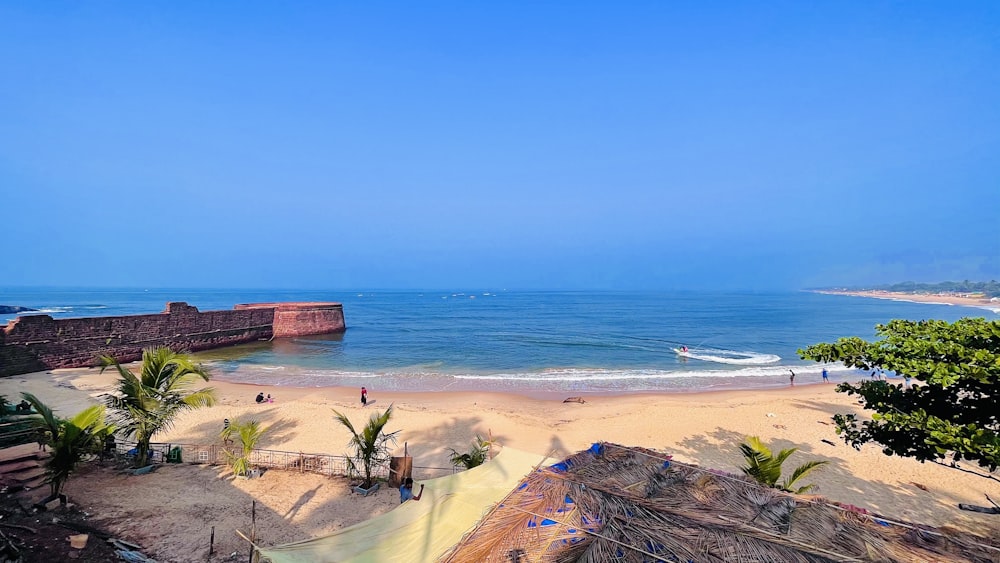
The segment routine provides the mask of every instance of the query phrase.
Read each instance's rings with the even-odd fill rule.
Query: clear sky
[[[0,5],[0,214],[3,224],[0,285],[184,287],[582,289],[785,288],[886,282],[1000,278],[1000,2],[564,2],[271,2],[5,2]]]

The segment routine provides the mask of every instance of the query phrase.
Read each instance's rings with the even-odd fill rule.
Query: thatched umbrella
[[[985,562],[1000,559],[1000,550],[988,545],[988,540],[968,535],[944,534],[930,529],[888,521],[838,507],[814,498],[795,496],[762,486],[744,476],[731,475],[673,462],[660,452],[605,443],[576,454],[554,466],[538,469],[529,476],[442,560],[449,562],[490,561],[510,563],[545,562],[706,562],[710,563],[755,562],[908,561],[951,563],[957,561]]]

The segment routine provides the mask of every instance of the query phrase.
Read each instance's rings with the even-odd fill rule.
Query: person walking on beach
[[[401,504],[409,500],[419,501],[421,499],[424,486],[425,485],[421,484],[419,493],[415,495],[413,493],[414,480],[408,476],[400,487],[400,502]]]
[[[829,381],[829,377],[827,368],[823,368],[821,373],[823,382],[828,383]]]
[[[363,386],[361,389],[361,404],[364,406],[368,405],[367,404],[367,389]]]
[[[795,374],[793,370],[789,369],[790,375],[790,385],[793,386],[794,386],[794,384]]]

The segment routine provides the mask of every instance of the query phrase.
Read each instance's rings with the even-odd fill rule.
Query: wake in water
[[[694,349],[674,349],[681,358],[689,358],[703,361],[710,362],[734,365],[765,365],[775,363],[781,360],[780,356],[773,354],[767,354],[751,352],[725,350],[705,348],[698,348]]]

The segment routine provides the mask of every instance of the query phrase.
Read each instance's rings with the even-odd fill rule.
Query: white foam
[[[22,313],[29,314],[36,314],[59,313],[65,313],[73,311],[74,308],[71,306],[66,306],[64,307],[48,307],[39,309],[32,311],[25,311]]]
[[[528,386],[542,384],[554,385],[583,383],[593,385],[595,389],[610,387],[635,390],[654,389],[664,385],[672,387],[683,380],[698,380],[705,382],[713,380],[725,385],[727,380],[751,378],[771,379],[770,383],[787,380],[789,369],[794,369],[801,381],[820,380],[821,370],[825,367],[831,377],[841,380],[852,377],[859,377],[859,372],[836,364],[819,364],[784,366],[753,366],[736,369],[705,370],[621,369],[599,368],[553,368],[537,371],[478,373],[452,373],[437,371],[424,366],[375,372],[301,368],[294,366],[257,366],[243,364],[232,370],[220,374],[222,379],[238,382],[274,385],[296,385],[314,387],[348,385],[359,380],[383,379],[383,386],[403,388],[447,387],[449,381],[520,384]]]
[[[745,351],[717,350],[716,349],[689,349],[685,352],[677,352],[682,357],[717,363],[736,365],[764,365],[776,363],[781,360],[780,356],[772,354],[768,354]]]
[[[603,381],[708,378],[759,377],[785,377],[789,368],[784,366],[754,367],[732,370],[691,370],[675,371],[651,369],[627,369],[621,370],[577,368],[551,369],[535,372],[500,373],[488,374],[464,374],[452,375],[455,379],[476,380],[500,380],[523,381]],[[813,372],[818,375],[819,369],[800,369],[801,375]]]

